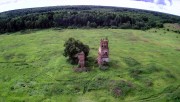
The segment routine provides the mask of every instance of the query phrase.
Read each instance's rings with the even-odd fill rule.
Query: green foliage
[[[11,11],[0,13],[0,33],[13,32],[28,29],[35,29],[39,28],[43,29],[44,28],[59,27],[71,29],[78,28],[104,28],[102,27],[117,29],[115,28],[130,29],[137,29],[146,30],[150,28],[162,28],[164,23],[175,23],[180,22],[180,21],[179,17],[178,17],[171,15],[152,12],[146,11],[138,10],[123,8],[108,7],[84,6],[75,6],[69,7],[63,6],[65,7],[53,7],[41,8],[27,9]]]
[[[74,64],[78,62],[76,54],[82,52],[83,51],[85,55],[86,60],[89,53],[89,46],[84,44],[78,40],[76,40],[73,38],[69,38],[65,43],[64,45],[65,49],[64,50],[64,54],[62,54],[66,57],[68,57],[68,61],[72,64]]]
[[[131,26],[130,22],[126,22],[128,23],[123,23],[120,27],[120,28],[125,29],[130,29],[131,27]]]

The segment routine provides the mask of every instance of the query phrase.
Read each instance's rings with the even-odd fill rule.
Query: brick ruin
[[[109,59],[109,50],[108,43],[108,39],[106,38],[107,39],[102,39],[100,40],[100,44],[98,52],[97,64],[98,62],[99,67],[106,67],[108,65]],[[87,71],[87,68],[85,68],[85,55],[83,51],[79,53],[78,53],[75,55],[78,59],[78,67],[74,70],[79,72],[86,71]]]
[[[78,62],[79,68],[85,68],[85,55],[83,51],[77,54],[77,56],[79,61]]]
[[[100,44],[98,52],[98,56],[97,61],[99,65],[99,66],[103,66],[107,64],[109,61],[109,50],[108,43],[108,39],[106,38],[107,39],[102,39],[100,40]]]

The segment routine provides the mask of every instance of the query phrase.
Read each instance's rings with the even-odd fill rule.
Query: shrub
[[[77,29],[77,27],[75,26],[69,26],[66,28],[71,29]]]
[[[158,22],[156,25],[158,28],[163,28],[163,23]]]
[[[130,22],[126,22],[128,23],[123,23],[120,27],[120,28],[125,29],[130,29],[131,27],[131,26]]]
[[[119,27],[115,26],[111,26],[111,29],[117,29]]]
[[[57,27],[55,27],[54,30],[63,30],[63,28]]]
[[[85,54],[85,58],[86,60],[89,53],[89,46],[84,44],[78,40],[76,40],[73,38],[69,38],[65,43],[64,45],[65,49],[64,50],[64,54],[62,54],[66,57],[68,57],[68,61],[72,64],[77,64],[78,60],[76,56],[75,55],[80,52],[83,51]]]

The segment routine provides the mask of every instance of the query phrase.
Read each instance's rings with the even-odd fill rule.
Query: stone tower
[[[103,66],[105,64],[109,62],[109,50],[108,43],[108,39],[107,38],[105,39],[101,39],[100,42],[100,46],[98,52],[98,56],[97,61],[99,65],[99,66]]]
[[[80,68],[84,68],[85,66],[85,55],[83,51],[77,54],[77,56],[79,61],[78,62]]]
[[[79,72],[88,71],[88,70],[85,65],[85,54],[82,50],[82,52],[76,54],[75,57],[79,58],[78,59],[78,68],[77,66],[74,70],[77,72]]]

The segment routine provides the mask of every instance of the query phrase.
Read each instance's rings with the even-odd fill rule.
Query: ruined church
[[[108,39],[106,38],[107,39],[102,39],[100,40],[100,44],[98,52],[98,56],[97,61],[99,65],[99,66],[103,66],[107,64],[109,61],[109,50],[108,43]]]
[[[108,43],[108,39],[106,38],[107,39],[102,39],[100,40],[100,44],[98,52],[97,62],[100,68],[103,67],[107,66],[107,65],[109,61],[109,50]],[[84,71],[86,70],[85,65],[85,55],[83,51],[79,53],[74,56],[78,58],[78,68],[74,69],[79,72]]]

